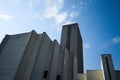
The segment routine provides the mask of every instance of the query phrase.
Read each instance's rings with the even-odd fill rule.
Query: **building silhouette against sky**
[[[110,54],[102,54],[101,57],[101,69],[99,70],[87,70],[85,74],[83,71],[85,71],[83,69],[85,62],[83,65],[83,55],[82,42],[82,38],[80,34],[79,28],[77,23],[73,23],[75,24],[64,25],[62,29],[61,41],[60,44],[57,42],[57,40],[52,41],[46,33],[44,32],[41,34],[37,34],[34,30],[30,32],[12,35],[6,35],[0,45],[0,80],[120,80],[120,71],[118,70],[114,70],[114,66],[112,62],[112,58]]]

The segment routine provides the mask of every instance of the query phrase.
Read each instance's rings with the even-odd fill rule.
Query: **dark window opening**
[[[108,71],[108,73],[110,80],[112,80],[111,73],[110,74],[110,69],[108,60],[107,55],[105,55],[106,63]]]
[[[44,79],[47,78],[48,72],[49,71],[44,71],[43,77]]]
[[[60,75],[57,75],[56,80],[60,80]]]
[[[68,50],[69,52],[70,50],[70,46],[71,34],[71,27],[68,27],[67,30],[67,36],[66,43],[67,41],[66,46]]]

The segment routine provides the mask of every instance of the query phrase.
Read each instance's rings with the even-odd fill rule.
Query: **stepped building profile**
[[[101,57],[101,69],[99,70],[87,70],[85,74],[84,71],[84,67],[83,69],[85,62],[83,65],[83,54],[82,39],[77,22],[73,24],[65,25],[62,28],[62,32],[60,44],[57,41],[57,40],[52,41],[46,33],[44,32],[41,34],[37,34],[34,30],[30,32],[12,35],[6,35],[0,45],[0,80],[120,80],[120,71],[118,70],[114,70],[114,66],[112,62],[112,58],[110,54],[102,54]]]

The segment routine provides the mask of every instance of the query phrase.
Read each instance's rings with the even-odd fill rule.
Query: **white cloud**
[[[60,14],[55,17],[57,23],[61,23],[65,21],[67,17],[67,13],[65,12],[64,12]]]
[[[60,12],[62,7],[63,7],[64,1],[65,0],[45,0],[44,4],[45,2],[45,8],[43,14],[40,16],[37,15],[36,18],[41,18],[54,20],[55,24],[60,24],[66,20],[68,13],[64,11]]]
[[[52,7],[47,8],[44,13],[44,17],[49,18],[57,16],[58,12],[58,10],[56,6],[52,6]]]
[[[70,24],[74,22],[71,20],[67,20],[67,22],[66,20],[64,24]]]
[[[69,15],[71,18],[77,17],[79,14],[79,13],[75,11],[71,11]]]
[[[91,44],[88,43],[84,44],[84,48],[88,49],[89,47],[90,49],[90,45]]]
[[[0,14],[0,19],[3,20],[8,21],[12,19],[14,17],[10,15],[6,15]]]
[[[120,43],[120,37],[116,37],[112,39],[112,42],[115,43]]]
[[[103,48],[106,48],[115,44],[120,43],[120,37],[115,37],[115,38],[108,40],[106,44],[103,45]]]

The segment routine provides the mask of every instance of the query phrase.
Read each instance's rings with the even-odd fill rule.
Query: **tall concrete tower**
[[[67,48],[70,54],[75,54],[75,55],[77,58],[77,72],[79,73],[83,73],[83,54],[82,43],[82,39],[80,33],[79,28],[77,23],[73,24],[67,25],[64,25],[62,29],[61,41],[60,45],[61,43],[61,46],[63,46]]]

